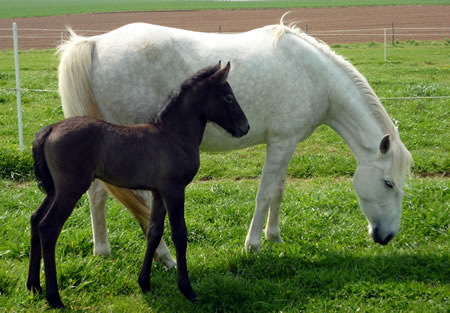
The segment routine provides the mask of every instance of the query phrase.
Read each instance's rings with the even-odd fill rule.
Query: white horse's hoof
[[[164,264],[167,268],[169,270],[176,267],[176,261],[172,259],[168,260],[167,260],[163,262]]]
[[[245,242],[245,250],[246,252],[250,252],[259,253],[260,249],[260,242],[258,242],[252,241],[247,239]]]
[[[96,256],[110,256],[111,254],[111,250],[108,244],[103,246],[94,246],[93,255]]]
[[[279,232],[272,232],[266,231],[265,234],[266,239],[272,242],[277,243],[283,243],[283,240]]]
[[[167,256],[158,256],[156,259],[164,264],[168,271],[169,270],[173,268],[176,267],[176,262],[172,257],[170,254]]]

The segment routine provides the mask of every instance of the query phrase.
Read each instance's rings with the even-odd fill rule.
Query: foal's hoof
[[[186,290],[181,290],[184,296],[192,303],[196,303],[197,299],[197,297],[194,291],[193,291],[191,287],[190,289]]]
[[[27,289],[35,294],[39,294],[42,293],[42,288],[39,284],[37,285],[31,284],[27,284]]]
[[[58,297],[54,299],[48,298],[47,299],[47,300],[49,303],[51,307],[56,308],[63,308],[65,307],[60,298]]]
[[[138,282],[140,287],[141,287],[142,292],[144,293],[148,293],[151,289],[151,287],[150,280],[139,280]]]
[[[189,299],[191,303],[195,304],[197,301],[197,297],[196,296],[194,298],[190,299]]]

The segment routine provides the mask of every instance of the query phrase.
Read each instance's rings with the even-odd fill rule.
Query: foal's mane
[[[170,94],[166,103],[160,111],[156,119],[156,123],[159,124],[166,114],[181,101],[182,98],[185,97],[186,93],[192,90],[200,83],[204,80],[209,77],[220,69],[220,62],[218,65],[210,66],[204,68],[200,70],[191,77],[185,80],[182,84],[179,90],[175,90]]]
[[[394,182],[405,174],[409,175],[411,166],[413,161],[410,153],[401,141],[398,132],[398,128],[394,125],[382,104],[369,84],[366,79],[352,64],[336,53],[324,42],[306,34],[293,23],[285,25],[283,20],[287,13],[281,17],[279,25],[271,25],[266,27],[272,30],[274,46],[276,46],[281,38],[286,35],[292,35],[315,47],[332,61],[343,69],[358,88],[365,99],[369,110],[382,127],[385,133],[390,136],[391,146],[393,153],[392,175]]]

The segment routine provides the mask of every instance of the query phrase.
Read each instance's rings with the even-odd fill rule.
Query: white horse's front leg
[[[88,196],[90,204],[91,219],[93,236],[94,248],[93,254],[107,256],[111,254],[111,251],[108,239],[108,232],[106,222],[106,215],[105,213],[108,194],[102,184],[99,180],[94,180],[94,181],[88,191]]]
[[[246,251],[252,250],[258,252],[260,248],[261,235],[263,228],[266,215],[270,205],[270,214],[266,231],[266,238],[272,241],[278,242],[282,242],[279,229],[279,210],[284,186],[284,182],[289,161],[295,149],[297,140],[289,140],[287,141],[270,143],[267,145],[265,162],[260,184],[257,195],[256,202],[256,206],[252,221],[246,238],[245,245]]]

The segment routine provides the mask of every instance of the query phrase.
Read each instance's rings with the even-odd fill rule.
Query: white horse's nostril
[[[373,230],[372,235],[372,237],[375,243],[378,243],[382,245],[386,245],[390,241],[393,239],[394,235],[393,233],[388,234],[385,238],[380,237],[379,230],[379,228],[377,227]]]

